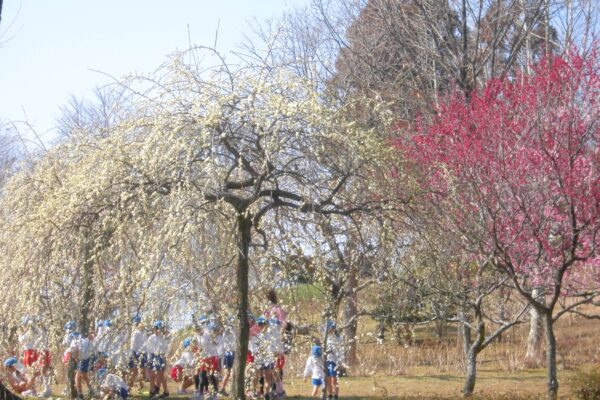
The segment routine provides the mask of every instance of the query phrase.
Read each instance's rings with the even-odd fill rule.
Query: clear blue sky
[[[212,45],[219,26],[217,48],[222,51],[230,50],[243,41],[244,34],[248,32],[248,22],[255,17],[259,20],[279,17],[284,11],[296,6],[306,4],[308,0],[56,0],[4,0],[0,30],[0,121],[24,119],[25,112],[29,120],[44,137],[49,139],[61,105],[65,104],[69,96],[89,97],[94,86],[107,82],[107,78],[91,70],[99,70],[118,77],[134,72],[151,72],[164,61],[166,55],[177,49],[188,47],[188,24],[193,44]]]

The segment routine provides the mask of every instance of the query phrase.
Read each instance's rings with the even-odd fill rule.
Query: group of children
[[[75,370],[74,383],[78,398],[84,398],[83,389],[87,385],[89,397],[125,399],[137,384],[140,391],[148,381],[150,398],[169,398],[167,382],[168,375],[179,384],[178,395],[190,393],[193,399],[216,398],[217,394],[227,395],[225,389],[230,381],[235,355],[236,332],[233,318],[219,318],[215,315],[199,317],[194,333],[179,342],[171,337],[164,321],[154,321],[149,330],[144,326],[141,316],[137,314],[131,318],[132,331],[129,335],[125,329],[113,329],[110,320],[98,321],[94,332],[79,332],[74,321],[65,323],[63,364],[67,373],[69,369]],[[246,389],[249,397],[261,397],[272,400],[284,398],[283,377],[285,355],[289,349],[286,339],[289,331],[285,313],[275,300],[262,316],[255,318],[249,313],[250,337],[247,356]],[[16,393],[26,396],[50,397],[51,358],[46,333],[33,318],[23,320],[22,331],[19,336],[20,354],[4,360],[5,371],[3,383]],[[312,376],[313,396],[324,390],[330,399],[338,397],[337,372],[341,348],[340,338],[335,333],[335,324],[330,321],[327,325],[326,358],[324,362],[319,341],[314,342],[304,373],[305,377]],[[38,393],[35,386],[41,380],[44,389]]]
[[[328,320],[326,326],[326,357],[324,363],[322,351],[323,351],[319,340],[314,339],[311,349],[311,353],[306,362],[304,373],[304,381],[310,376],[313,388],[312,395],[314,397],[320,398],[323,392],[326,394],[328,399],[337,399],[339,394],[338,375],[338,368],[341,364],[342,346],[342,342],[340,337],[337,333],[335,322]]]

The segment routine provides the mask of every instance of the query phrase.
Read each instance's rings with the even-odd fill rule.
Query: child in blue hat
[[[322,351],[321,346],[317,344],[313,344],[311,348],[311,354],[307,359],[305,368],[304,373],[304,382],[310,375],[313,388],[312,397],[319,398],[324,387],[324,381],[325,377],[324,370],[324,366],[322,356]]]

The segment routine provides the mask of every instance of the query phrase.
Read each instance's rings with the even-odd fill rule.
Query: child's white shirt
[[[305,368],[304,373],[304,378],[306,378],[310,375],[312,379],[319,379],[324,380],[324,368],[323,361],[321,357],[315,357],[311,355],[307,359]]]
[[[78,360],[83,360],[88,359],[95,353],[95,348],[93,342],[86,338],[80,338],[73,341],[70,349],[71,353],[77,352],[78,356]]]
[[[127,385],[123,379],[117,375],[110,373],[108,373],[104,379],[104,380],[101,386],[104,388],[111,390],[118,391],[121,389],[129,390]]]
[[[63,343],[65,349],[64,354],[68,353],[72,351],[74,347],[74,343],[79,339],[79,336],[75,336],[74,333],[76,332],[69,332],[71,333],[66,333],[62,343]]]
[[[36,349],[36,345],[37,335],[33,328],[28,328],[25,332],[18,337],[18,341],[21,346],[24,350],[31,350]]]
[[[168,343],[167,339],[163,337],[156,334],[152,334],[148,339],[146,343],[146,350],[149,354],[162,355],[166,355],[168,351]]]
[[[184,368],[193,368],[195,365],[195,359],[193,355],[190,351],[184,350],[186,351],[183,351],[179,359],[175,364]]]
[[[97,335],[95,339],[96,346],[99,352],[103,352],[108,353],[110,349],[109,350],[110,342],[110,328],[108,327],[100,327],[99,326]]]
[[[136,353],[140,353],[144,351],[144,346],[148,340],[148,336],[143,329],[134,328],[134,329],[131,335],[131,345],[130,349]]]
[[[36,349],[43,350],[48,350],[49,348],[48,336],[46,331],[43,329],[41,329],[37,331],[37,333],[34,345]]]
[[[278,355],[284,353],[284,346],[280,326],[274,325],[273,326],[269,325],[268,330],[270,349],[271,353]]]
[[[327,361],[337,363],[341,362],[342,358],[343,350],[343,346],[341,337],[337,335],[328,335],[327,340]]]
[[[234,330],[230,328],[225,330],[222,337],[222,344],[223,352],[234,352],[235,350],[236,339]]]
[[[201,353],[203,357],[212,357],[218,355],[218,351],[217,346],[211,334],[207,332],[200,337],[199,344],[201,348]]]
[[[271,338],[267,330],[264,330],[253,337],[250,342],[252,348],[252,352],[255,359],[255,364],[267,364],[273,362],[273,354],[271,350]]]

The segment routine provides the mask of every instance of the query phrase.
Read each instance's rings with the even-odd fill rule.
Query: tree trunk
[[[544,317],[547,346],[546,356],[547,360],[547,377],[548,395],[549,399],[553,400],[557,398],[557,396],[559,385],[557,378],[556,351],[556,339],[553,330],[552,311],[547,311]]]
[[[237,400],[245,400],[245,379],[246,357],[248,351],[249,331],[248,317],[249,303],[248,299],[249,251],[251,236],[252,221],[250,217],[240,213],[237,220],[237,232],[238,262],[236,268],[236,292],[238,327],[238,335],[236,343],[236,348],[231,393],[233,398]]]
[[[358,311],[357,302],[357,294],[356,290],[358,285],[357,273],[356,268],[350,266],[348,273],[350,273],[346,282],[343,313],[344,321],[344,337],[346,346],[345,361],[350,366],[357,364],[357,345],[356,341],[357,333],[357,315]]]
[[[78,321],[80,333],[82,337],[86,337],[90,334],[91,314],[94,294],[93,289],[93,259],[92,255],[93,249],[93,244],[88,240],[84,246],[83,256],[84,260],[83,262],[82,285],[82,295],[81,299],[79,321]]]
[[[540,365],[542,347],[541,342],[543,331],[543,314],[534,307],[530,307],[530,326],[525,358],[525,362],[528,367],[536,367]],[[538,289],[534,289],[532,292],[532,297],[540,302],[544,301],[540,298]]]
[[[466,375],[464,384],[463,389],[463,397],[468,398],[472,398],[476,381],[477,365],[477,350],[473,349],[470,349],[466,356]]]
[[[463,398],[472,398],[476,381],[477,367],[477,356],[484,349],[485,333],[485,327],[482,310],[481,299],[478,299],[474,305],[477,324],[477,327],[475,331],[476,338],[471,344],[471,329],[465,324],[463,324],[463,331],[465,336],[463,338],[466,351],[466,373],[465,382],[463,388]]]
[[[437,319],[435,322],[435,334],[439,342],[443,341],[445,335],[446,329],[446,321],[442,319]]]
[[[498,314],[498,318],[501,322],[502,321],[506,320],[506,295],[505,291],[503,287],[502,286],[499,290],[499,295]],[[503,335],[501,332],[497,337],[497,341],[500,343],[503,342]]]
[[[462,344],[462,350],[464,355],[467,356],[472,342],[471,329],[466,325],[459,322],[458,335],[459,333],[459,343]],[[467,314],[461,311],[461,315],[462,320],[467,318]]]
[[[81,301],[79,309],[78,324],[80,333],[83,338],[88,337],[90,330],[91,317],[94,296],[93,281],[94,281],[93,272],[94,263],[93,262],[93,241],[88,237],[84,245],[83,252],[82,290]],[[75,399],[77,395],[75,384],[75,376],[76,364],[72,356],[69,361],[67,373],[69,393],[71,399]]]

